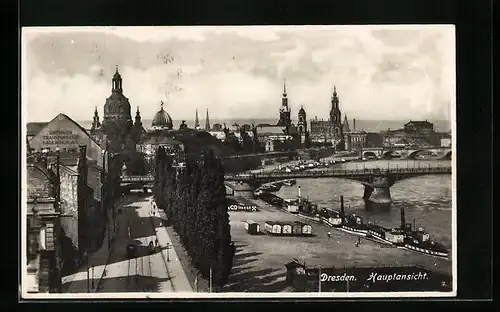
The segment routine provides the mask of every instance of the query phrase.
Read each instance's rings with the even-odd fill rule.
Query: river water
[[[387,227],[395,227],[400,225],[400,208],[405,207],[406,223],[415,221],[416,227],[422,227],[430,233],[432,239],[442,243],[451,251],[452,239],[452,175],[427,175],[414,178],[406,179],[396,182],[390,190],[393,203],[389,211],[367,212],[364,207],[363,194],[365,187],[356,181],[333,178],[309,179],[297,179],[297,184],[290,187],[284,186],[275,194],[284,198],[292,198],[297,196],[299,185],[301,189],[301,196],[307,197],[321,208],[340,209],[340,196],[344,196],[344,205],[347,212],[352,212],[363,216],[365,223],[370,220]],[[336,167],[346,169],[378,168],[383,169],[392,168],[421,167],[451,166],[451,160],[378,160],[367,162],[353,162],[334,165]]]

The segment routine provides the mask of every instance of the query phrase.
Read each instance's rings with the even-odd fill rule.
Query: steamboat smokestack
[[[356,120],[354,117],[353,122],[353,132],[356,132]]]
[[[405,221],[405,215],[404,208],[401,208],[401,229],[405,229],[406,222]]]
[[[302,187],[298,186],[298,196],[300,199],[301,195],[301,188]]]
[[[341,203],[340,208],[340,212],[342,219],[344,218],[345,214],[344,207],[344,203],[343,196],[340,197]]]

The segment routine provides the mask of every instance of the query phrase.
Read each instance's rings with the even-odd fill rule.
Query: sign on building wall
[[[59,146],[78,145],[81,137],[80,133],[75,133],[71,130],[58,129],[56,130],[49,131],[47,135],[42,136],[42,145],[46,147],[55,146]]]
[[[43,128],[42,128],[38,134],[34,136],[30,142],[30,147],[36,150],[40,150],[44,148],[54,149],[57,148],[77,149],[79,145],[89,145],[89,136],[77,123],[67,116],[63,114],[59,114]]]
[[[102,167],[102,157],[103,159],[102,149],[79,124],[64,114],[59,114],[39,131],[29,142],[30,148],[39,151],[43,149],[48,149],[55,150],[56,148],[63,149],[74,150],[78,149],[80,145],[87,145],[86,155],[92,160],[97,161],[98,165]]]

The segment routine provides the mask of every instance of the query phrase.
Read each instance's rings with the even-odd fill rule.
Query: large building
[[[107,214],[107,209],[110,205],[110,191],[106,192],[103,180],[106,174],[109,154],[105,152],[105,146],[102,146],[91,137],[89,133],[67,115],[59,114],[42,128],[28,142],[28,164],[44,164],[48,171],[53,171],[54,166],[47,159],[54,158],[54,154],[58,154],[58,180],[60,184],[58,191],[58,210],[64,217],[60,220],[57,234],[60,235],[60,242],[62,247],[60,272],[65,275],[70,274],[82,262],[84,253],[98,250],[103,242],[106,228],[106,223],[110,218]],[[104,198],[107,193],[108,199]]]
[[[286,85],[286,81],[284,81],[281,105],[279,109],[279,117],[278,121],[275,125],[269,124],[260,124],[255,127],[258,140],[266,152],[281,151],[309,147],[309,131],[307,122],[306,113],[302,106],[298,113],[298,121],[297,125],[294,125],[291,118],[291,109],[288,101]]]
[[[341,119],[341,112],[339,104],[339,97],[336,90],[336,86],[334,88],[331,101],[331,107],[328,120],[325,120],[316,118],[310,121],[310,127],[311,137],[316,141],[326,141],[331,142],[334,147],[339,150],[343,150],[345,148],[344,139],[344,126]]]
[[[448,133],[442,133],[434,131],[434,125],[426,120],[424,121],[414,121],[410,120],[402,129],[393,130],[389,129],[382,132],[383,140],[383,147],[395,147],[399,148],[412,147],[429,147],[433,146],[436,147],[441,145],[441,138],[445,138],[448,137]]]

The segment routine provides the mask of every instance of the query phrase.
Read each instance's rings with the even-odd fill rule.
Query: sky
[[[122,76],[124,95],[129,98],[134,113],[139,105],[142,117],[150,120],[160,108],[161,100],[174,120],[193,119],[197,108],[202,121],[207,108],[213,119],[277,118],[285,79],[293,120],[301,106],[307,111],[307,119],[328,117],[334,85],[339,93],[341,114],[362,120],[451,120],[455,102],[455,31],[452,25],[376,26],[287,26],[221,27],[177,27],[23,28],[22,33],[22,103],[27,109],[27,121],[49,121],[59,113],[64,113],[76,120],[91,120],[96,106],[102,118],[105,100],[111,93],[111,80],[117,65]]]

